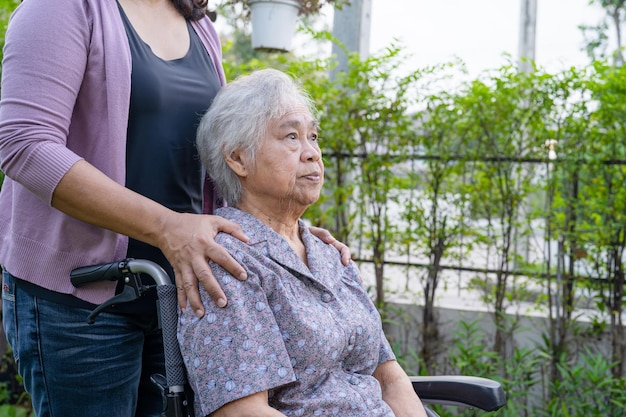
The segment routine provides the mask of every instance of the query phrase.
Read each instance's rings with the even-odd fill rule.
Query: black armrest
[[[475,407],[485,411],[494,411],[500,408],[506,404],[506,396],[499,382],[493,380],[479,377],[467,376],[410,376],[415,391],[424,403]]]

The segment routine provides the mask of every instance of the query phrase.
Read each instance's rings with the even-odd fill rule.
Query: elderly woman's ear
[[[231,152],[231,153],[225,157],[227,163],[230,168],[237,176],[242,177],[247,177],[249,173],[247,168],[249,165],[249,159],[238,150]]]

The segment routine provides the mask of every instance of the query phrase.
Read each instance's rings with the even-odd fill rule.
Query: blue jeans
[[[163,407],[160,393],[149,379],[150,375],[164,372],[163,346],[157,318],[150,315],[128,315],[101,313],[93,325],[87,324],[86,319],[90,311],[85,309],[69,307],[36,297],[15,287],[15,278],[3,269],[2,301],[3,305],[3,325],[26,389],[31,396],[34,409],[38,417],[159,417]]]

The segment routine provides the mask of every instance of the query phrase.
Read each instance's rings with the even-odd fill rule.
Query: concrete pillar
[[[371,25],[371,20],[372,0],[352,0],[350,5],[343,6],[342,10],[335,9],[334,14],[333,28],[332,32],[335,37],[346,46],[347,50],[353,52],[358,52],[362,57],[366,57],[369,53],[369,49]],[[345,72],[347,69],[347,57],[343,50],[333,44],[332,53],[338,57],[338,65],[331,75],[332,78],[337,72]]]
[[[537,2],[539,0],[521,0],[520,20],[519,43],[519,52],[518,69],[522,72],[528,72],[533,68],[529,61],[524,62],[524,58],[531,61],[535,60],[536,36]]]

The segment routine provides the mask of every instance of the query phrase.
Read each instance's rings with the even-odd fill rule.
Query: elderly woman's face
[[[280,207],[280,203],[287,203],[286,206],[295,208],[294,203],[298,206],[305,207],[315,202],[319,197],[323,182],[324,169],[318,140],[317,126],[308,110],[304,108],[296,108],[278,120],[274,121],[269,124],[266,136],[261,139],[259,148],[256,153],[255,168],[242,183],[247,193],[254,195],[257,201],[263,201],[275,208]]]

